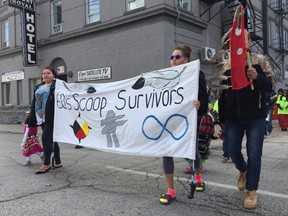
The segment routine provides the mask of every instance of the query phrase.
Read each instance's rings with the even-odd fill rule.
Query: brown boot
[[[257,195],[255,190],[253,191],[245,191],[244,200],[244,208],[249,209],[255,209],[257,206]]]
[[[238,188],[240,191],[244,191],[246,187],[246,172],[240,172],[239,176],[238,177],[237,184]]]

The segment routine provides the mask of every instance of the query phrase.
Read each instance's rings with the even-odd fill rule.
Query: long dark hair
[[[43,69],[43,70],[47,69],[51,71],[54,76],[54,78],[57,78],[57,74],[54,68],[53,68],[49,66],[48,66]]]

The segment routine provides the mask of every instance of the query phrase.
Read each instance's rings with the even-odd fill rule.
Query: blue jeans
[[[226,139],[228,150],[230,157],[234,163],[236,168],[241,172],[246,172],[246,189],[251,191],[253,190],[257,190],[260,177],[261,165],[261,161],[263,145],[266,122],[265,124],[265,118],[256,118],[258,119],[240,120],[234,121],[228,120],[226,121],[225,130],[225,135],[224,140]],[[245,132],[247,140],[246,144],[247,162],[244,158],[242,152],[242,140]]]

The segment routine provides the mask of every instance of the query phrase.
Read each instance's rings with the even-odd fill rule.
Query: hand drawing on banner
[[[83,140],[89,133],[89,129],[93,129],[89,127],[88,123],[84,119],[80,117],[80,112],[78,116],[76,119],[73,124],[74,125],[70,125],[72,128],[75,135],[79,140],[79,144],[80,143],[82,138]]]
[[[117,120],[122,118],[126,115],[121,115],[115,116],[115,112],[113,110],[109,110],[107,113],[106,118],[102,120],[101,121],[101,125],[103,128],[101,132],[102,134],[106,134],[107,142],[107,147],[110,148],[111,148],[113,144],[112,139],[113,137],[114,144],[116,148],[119,148],[120,146],[119,141],[116,134],[116,127],[121,126],[122,126],[129,120],[125,120],[117,121]]]
[[[135,83],[132,87],[134,89],[140,89],[146,86],[150,86],[157,89],[165,89],[172,88],[177,85],[180,81],[180,77],[182,73],[186,70],[187,66],[185,66],[180,73],[179,71],[170,69],[168,70],[154,71],[146,73],[141,74],[141,76]]]

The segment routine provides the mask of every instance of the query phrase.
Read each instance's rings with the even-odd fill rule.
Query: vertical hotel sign
[[[35,66],[38,65],[37,48],[36,27],[36,19],[35,4],[35,0],[9,0],[7,5],[18,8],[21,10],[22,23],[22,34],[24,63],[27,67],[31,66]]]

